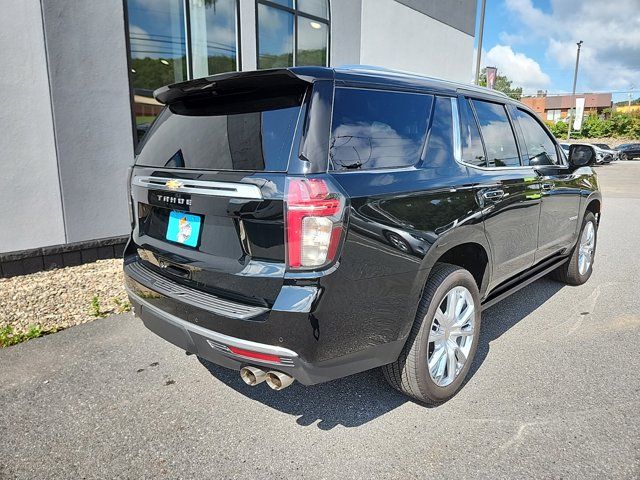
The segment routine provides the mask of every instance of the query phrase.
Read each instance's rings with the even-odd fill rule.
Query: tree
[[[522,87],[512,88],[512,81],[505,76],[497,74],[494,84],[494,89],[504,93],[511,97],[519,100],[522,96]],[[482,86],[487,86],[486,75],[486,68],[483,68],[480,75],[479,84]]]

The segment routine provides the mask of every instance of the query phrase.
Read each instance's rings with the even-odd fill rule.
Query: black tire
[[[420,300],[415,320],[412,329],[405,345],[398,359],[394,362],[382,367],[386,379],[392,387],[417,400],[429,404],[435,404],[447,401],[459,390],[472,364],[478,345],[481,317],[480,296],[477,285],[472,275],[466,270],[458,266],[442,263],[438,263],[433,267]],[[427,361],[428,355],[428,340],[432,321],[440,304],[448,292],[456,286],[463,286],[468,289],[473,298],[474,306],[474,324],[473,342],[465,363],[455,380],[447,386],[443,387],[437,385],[432,379],[429,373]]]
[[[560,267],[554,271],[554,278],[566,284],[576,286],[584,284],[590,277],[593,271],[593,265],[595,258],[597,243],[597,237],[598,223],[593,213],[588,210],[583,219],[582,225],[579,233],[577,242],[568,261]],[[579,270],[579,259],[580,243],[585,227],[591,221],[594,227],[594,243],[591,263],[583,275]]]

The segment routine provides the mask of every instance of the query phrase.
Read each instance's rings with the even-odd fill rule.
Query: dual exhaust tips
[[[251,366],[245,366],[240,371],[240,375],[242,379],[247,385],[254,386],[259,384],[265,381],[270,388],[277,391],[284,389],[293,383],[295,379],[292,376],[282,372],[273,370],[267,371],[257,367]]]

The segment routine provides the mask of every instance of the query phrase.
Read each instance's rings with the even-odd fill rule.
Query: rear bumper
[[[147,328],[162,338],[186,351],[225,367],[236,370],[249,365],[286,372],[305,385],[317,384],[377,367],[395,361],[404,344],[404,339],[370,346],[365,349],[328,359],[326,353],[332,348],[319,342],[311,348],[303,333],[308,331],[310,314],[298,311],[302,302],[294,302],[292,310],[286,311],[282,304],[279,311],[266,309],[268,320],[231,318],[221,319],[217,323],[220,328],[211,328],[213,315],[200,309],[194,310],[193,304],[181,301],[177,295],[170,296],[161,288],[143,284],[140,277],[129,266],[125,266],[125,276],[127,292],[136,314]],[[234,353],[231,348],[256,352],[277,357],[278,361],[259,360]],[[297,338],[300,345],[289,343],[286,347],[277,345],[280,340]],[[324,357],[323,361],[310,361],[305,356],[311,352],[318,357]],[[208,315],[206,325],[196,324],[203,315]],[[296,328],[301,332],[292,332]]]

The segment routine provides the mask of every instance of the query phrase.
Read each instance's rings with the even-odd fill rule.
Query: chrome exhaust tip
[[[282,372],[276,371],[269,371],[266,375],[266,381],[269,387],[274,390],[278,391],[283,389],[287,387],[293,383],[295,379],[292,376]]]
[[[254,386],[259,384],[267,379],[267,373],[263,370],[257,367],[251,366],[244,366],[240,371],[240,375],[242,379],[246,384],[250,386]]]

